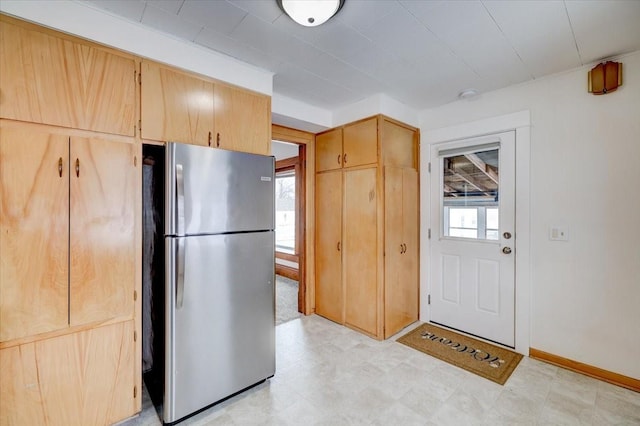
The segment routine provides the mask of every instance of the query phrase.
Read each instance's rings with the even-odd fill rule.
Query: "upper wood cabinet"
[[[216,84],[214,97],[215,101],[215,118],[216,146],[225,149],[267,155],[271,154],[271,106],[270,97],[222,84]]]
[[[381,145],[382,158],[383,165],[418,169],[418,133],[413,129],[397,123],[384,117],[381,121],[381,140],[387,141]]]
[[[135,131],[136,104],[135,77],[135,62],[132,58],[118,55],[101,48],[50,35],[41,30],[36,30],[13,24],[3,17],[0,26],[0,117],[22,121],[109,133],[133,136]]]
[[[101,138],[78,138],[34,130],[27,124],[0,128],[0,191],[1,264],[0,279],[0,338],[2,342],[77,325],[121,317],[133,318],[135,275],[135,199],[137,195],[136,166],[134,162],[135,144]]]
[[[339,169],[342,167],[342,153],[343,128],[336,128],[317,135],[316,136],[315,146],[316,150],[316,172]]]
[[[368,119],[350,124],[321,133],[316,136],[316,172],[373,164],[377,162],[378,156],[377,152],[378,122],[377,117]]]
[[[378,157],[377,147],[378,129],[378,120],[376,116],[372,118],[344,126],[343,143],[343,167],[351,167],[369,164],[376,164]]]
[[[268,155],[271,147],[271,110],[270,97],[219,83],[215,83],[181,71],[149,61],[143,61],[141,71],[141,133],[143,138],[161,141],[172,141]]]
[[[141,134],[144,139],[150,139],[160,141],[170,141],[201,145],[210,146],[214,128],[214,84],[186,73],[148,61],[143,61],[141,69]]]

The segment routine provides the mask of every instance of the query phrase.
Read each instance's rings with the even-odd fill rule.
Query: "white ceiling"
[[[522,82],[640,49],[640,0],[545,0],[523,1],[488,0],[454,1],[414,0],[346,0],[343,8],[333,19],[318,27],[302,27],[284,15],[273,0],[89,0],[90,5],[223,53],[274,73],[273,92],[329,111],[381,92],[413,108],[424,109],[454,101],[462,90],[472,88],[484,92]]]

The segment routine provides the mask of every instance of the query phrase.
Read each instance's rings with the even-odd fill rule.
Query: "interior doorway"
[[[303,165],[301,160],[304,156],[305,147],[297,144],[272,140],[272,154],[275,158],[275,225],[276,321],[276,325],[298,318],[303,309],[304,301],[299,290],[300,270],[301,248],[301,239],[297,237],[304,229],[300,223],[299,218],[304,215],[304,205],[301,191],[304,186],[304,180]]]
[[[313,211],[313,189],[307,181],[309,161],[313,165],[313,160],[308,160],[309,155],[313,156],[313,144],[315,136],[311,133],[276,125],[272,125],[272,154],[276,159],[276,320],[277,324],[296,317],[300,314],[313,314],[313,282],[309,283],[308,265],[311,260],[308,246],[314,242],[309,239],[309,228],[313,232],[309,225],[314,220],[310,215]]]

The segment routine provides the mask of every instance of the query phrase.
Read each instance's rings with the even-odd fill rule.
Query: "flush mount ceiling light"
[[[461,99],[469,99],[474,97],[478,95],[478,91],[475,89],[465,89],[458,94],[458,98]]]
[[[279,7],[290,17],[296,22],[301,25],[311,27],[321,25],[335,15],[342,7],[345,0],[276,0]]]

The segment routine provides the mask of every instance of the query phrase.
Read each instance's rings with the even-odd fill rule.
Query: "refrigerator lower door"
[[[166,238],[167,266],[166,295],[166,355],[163,417],[165,423],[172,423],[203,408],[274,375],[275,371],[274,231],[264,232]],[[177,287],[176,277],[180,268],[185,272],[183,289]],[[178,294],[183,300],[179,307]]]

